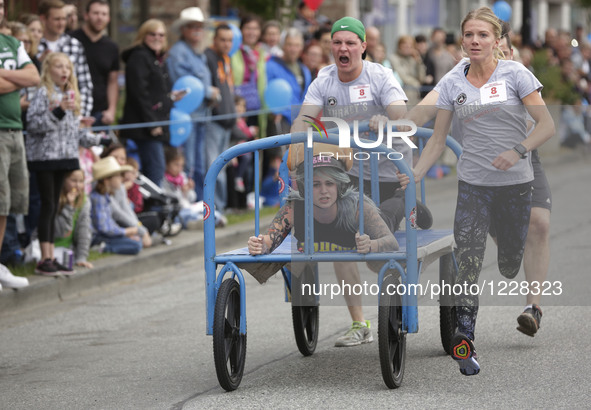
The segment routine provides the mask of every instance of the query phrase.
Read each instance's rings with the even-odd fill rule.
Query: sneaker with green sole
[[[452,358],[458,363],[460,371],[463,375],[468,376],[477,375],[480,370],[480,366],[478,362],[478,357],[476,353],[473,341],[464,334],[457,331],[452,340]]]
[[[370,326],[370,321],[366,320],[365,322],[355,321],[352,323],[351,327],[345,334],[337,339],[335,343],[335,347],[348,347],[355,346],[366,343],[370,343],[373,341],[373,337],[372,332]]]

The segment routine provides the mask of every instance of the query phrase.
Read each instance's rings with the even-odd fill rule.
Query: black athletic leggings
[[[457,248],[456,256],[459,270],[455,283],[463,286],[463,293],[456,296],[456,313],[458,324],[458,330],[474,341],[474,331],[479,303],[478,293],[472,286],[477,285],[483,262],[488,232],[491,225],[495,226],[497,234],[498,262],[499,271],[505,278],[513,279],[520,270],[529,223],[531,204],[531,183],[506,186],[477,186],[459,180],[457,203],[454,225],[454,235]]]
[[[392,233],[396,232],[399,228],[401,222],[405,216],[405,202],[404,191],[399,189],[401,184],[398,182],[380,182],[379,185],[380,201],[379,208],[383,219]],[[364,194],[371,198],[371,181],[367,180],[364,180]],[[359,181],[358,177],[349,175],[352,185],[357,188],[359,187]]]
[[[64,170],[48,170],[41,172],[37,172],[37,181],[41,202],[41,206],[38,227],[38,238],[40,242],[54,242],[55,219],[58,209],[59,199],[65,176],[70,171]]]

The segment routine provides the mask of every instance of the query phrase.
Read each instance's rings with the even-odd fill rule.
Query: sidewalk
[[[137,256],[119,255],[112,255],[93,261],[94,269],[88,269],[77,267],[76,273],[70,276],[50,277],[44,277],[35,275],[29,276],[30,286],[16,290],[5,288],[0,292],[0,315],[23,309],[28,309],[77,297],[87,291],[106,286],[115,282],[129,279],[142,274],[169,266],[173,268],[177,261],[203,257],[204,245],[204,236],[202,230],[183,231],[177,236],[170,238],[172,245],[159,244],[151,248],[142,250]],[[216,237],[217,249],[245,246],[248,238],[254,231],[254,220],[216,229]],[[271,221],[272,216],[260,219],[260,227],[267,227]]]

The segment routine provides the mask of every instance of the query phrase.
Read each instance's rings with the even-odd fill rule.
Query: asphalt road
[[[545,166],[554,194],[552,221],[552,255],[549,280],[562,282],[563,295],[543,298],[544,315],[541,331],[532,339],[516,331],[516,318],[523,306],[523,297],[495,296],[483,298],[477,328],[476,342],[483,371],[476,377],[463,377],[454,362],[443,353],[439,337],[438,309],[429,297],[421,297],[419,310],[420,332],[408,335],[406,371],[401,389],[387,390],[381,378],[377,342],[354,348],[334,348],[334,339],[345,331],[350,321],[343,306],[321,306],[320,341],[315,355],[305,358],[299,354],[293,336],[290,305],[284,302],[283,281],[278,275],[262,286],[247,277],[248,344],[244,379],[238,390],[228,394],[219,387],[214,370],[211,337],[205,335],[205,310],[203,260],[190,260],[60,303],[0,316],[0,409],[123,409],[278,408],[334,408],[351,407],[458,408],[465,407],[504,408],[589,408],[591,333],[589,304],[591,253],[591,217],[588,211],[591,200],[591,168],[590,160],[571,155],[568,160],[551,161]],[[455,204],[455,182],[447,180],[437,182],[430,205],[434,213],[437,227],[450,228]],[[494,246],[491,241],[481,280],[502,281],[496,268]],[[366,306],[366,315],[377,328],[377,307]],[[423,275],[422,282],[436,278],[434,266]]]

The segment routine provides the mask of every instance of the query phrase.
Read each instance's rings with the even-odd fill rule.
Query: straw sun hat
[[[96,181],[110,177],[120,173],[133,170],[133,168],[129,165],[125,165],[121,166],[113,156],[108,156],[99,160],[93,164],[92,168],[93,176],[93,180]]]

